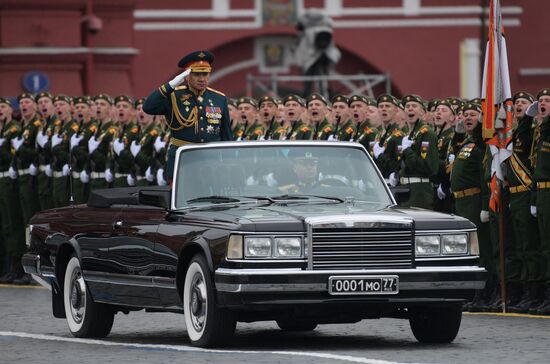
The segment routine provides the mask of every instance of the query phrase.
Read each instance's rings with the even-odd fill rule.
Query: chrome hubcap
[[[86,298],[86,294],[85,283],[80,270],[75,269],[71,276],[70,297],[70,308],[73,319],[76,323],[81,323],[84,317],[85,311]]]
[[[207,297],[206,290],[206,286],[203,278],[201,274],[196,273],[193,277],[190,289],[191,289],[190,296],[190,305],[189,310],[191,318],[192,323],[195,330],[199,332],[203,330],[206,320]]]

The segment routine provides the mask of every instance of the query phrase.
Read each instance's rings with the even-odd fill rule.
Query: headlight
[[[475,255],[479,255],[479,243],[477,233],[478,232],[474,231],[470,233],[470,254]]]
[[[302,242],[300,238],[296,237],[282,237],[280,238],[275,238],[274,241],[275,245],[274,246],[274,257],[302,257]]]
[[[441,250],[442,254],[468,254],[468,234],[457,234],[455,235],[442,235],[441,246]]]
[[[429,236],[415,236],[415,251],[417,256],[436,255],[440,254],[440,235],[431,235]]]
[[[272,253],[272,245],[271,238],[267,237],[245,237],[244,243],[245,253],[245,257],[255,257],[262,258],[271,257]]]

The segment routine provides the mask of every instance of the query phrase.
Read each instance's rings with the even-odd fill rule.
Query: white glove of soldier
[[[138,153],[139,153],[141,149],[141,145],[139,145],[135,140],[133,141],[132,142],[130,148],[131,154],[135,157],[136,157]]]
[[[486,223],[489,222],[489,211],[483,210],[480,213],[480,220],[482,223]]]
[[[156,176],[157,180],[157,184],[160,186],[166,186],[167,184],[166,180],[164,178],[164,169],[158,169],[157,172]]]
[[[175,77],[171,80],[169,81],[169,85],[173,88],[174,88],[183,82],[184,79],[191,73],[191,69],[188,69],[186,70]]]
[[[38,174],[38,169],[34,164],[30,164],[29,169],[29,173],[30,175],[35,176]]]
[[[70,141],[70,149],[72,150],[80,144],[80,142],[84,137],[83,135],[79,137],[77,134],[78,133],[76,133],[72,135]]]
[[[407,136],[402,139],[401,147],[401,151],[403,151],[412,146],[413,142],[408,136]]]
[[[105,180],[109,183],[113,182],[114,178],[114,176],[111,170],[109,168],[105,170]]]
[[[44,147],[48,141],[48,136],[46,133],[38,132],[36,138],[36,144],[42,148],[44,148]]]
[[[158,136],[155,141],[154,146],[156,152],[158,153],[166,146],[166,142],[164,142],[160,136]]]
[[[58,145],[63,141],[63,137],[59,136],[58,134],[54,134],[52,137],[52,143],[51,141],[52,148]]]
[[[13,147],[16,151],[20,148],[24,141],[25,140],[21,137],[17,137],[19,138],[15,138],[11,139],[11,143]]]
[[[339,138],[335,137],[332,133],[327,139],[327,141],[337,141],[338,139]]]
[[[439,184],[439,185],[436,192],[437,192],[437,196],[439,200],[444,200],[446,197],[446,193],[444,192],[441,184]]]
[[[82,183],[89,183],[90,179],[90,175],[84,170],[80,173],[80,179]]]
[[[538,105],[539,105],[538,101],[536,101],[530,105],[527,109],[525,113],[527,115],[533,117],[537,115],[538,111]]]
[[[14,180],[18,178],[17,172],[13,167],[9,167],[8,174],[9,177]]]
[[[95,137],[91,137],[88,141],[88,148],[89,154],[91,154],[97,149],[101,142],[96,140],[96,138]]]
[[[62,168],[62,175],[64,176],[68,176],[70,173],[70,168],[68,164],[64,164]]]
[[[115,139],[113,143],[113,151],[118,155],[120,155],[121,151],[123,150],[125,146],[123,142],[119,139]]]
[[[398,185],[399,183],[399,179],[396,174],[395,172],[392,172],[389,177],[389,179],[390,185],[394,187]]]
[[[271,187],[276,187],[278,183],[276,179],[274,177],[274,173],[269,173],[269,174],[265,176],[265,180],[268,186]]]
[[[49,164],[45,166],[45,171],[44,171],[46,175],[46,176],[51,177],[53,176],[53,171],[51,167],[51,164]]]
[[[449,154],[448,156],[448,160],[449,164],[453,163],[455,159],[455,155],[453,154]]]
[[[373,154],[376,159],[385,151],[385,147],[380,145],[379,143],[375,143],[373,147]]]
[[[531,205],[530,208],[530,212],[532,216],[536,218],[537,216],[537,207],[535,205]]]
[[[0,138],[0,147],[4,144],[5,140],[5,138]]]
[[[130,173],[127,177],[127,184],[130,186],[135,186],[135,180],[131,174]]]
[[[145,177],[148,182],[153,182],[154,180],[154,176],[152,172],[151,167],[148,167],[146,171],[145,172]]]

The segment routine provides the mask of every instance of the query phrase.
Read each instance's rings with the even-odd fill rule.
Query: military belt
[[[73,171],[72,173],[71,171],[72,178],[75,179],[79,179],[80,177],[80,173],[78,172]]]
[[[430,179],[429,178],[411,177],[401,177],[400,179],[400,183],[403,185],[407,184],[420,183],[430,183]]]
[[[45,172],[46,168],[46,166],[44,165],[39,165],[38,169],[40,170],[38,171]]]
[[[193,144],[193,142],[191,142],[179,139],[173,137],[171,138],[170,139],[170,144],[178,147],[183,146],[189,144]]]
[[[56,178],[64,177],[63,172],[61,171],[53,171],[53,177]]]
[[[477,187],[473,187],[475,188],[471,188],[461,191],[459,191],[453,192],[454,197],[457,198],[462,198],[474,195],[481,193],[481,189]]]
[[[103,172],[91,172],[90,176],[92,180],[93,179],[105,178],[105,173]]]
[[[537,188],[540,189],[546,189],[550,188],[550,181],[545,181],[547,182],[537,182]]]
[[[22,169],[17,171],[19,176],[26,175],[30,173],[30,168],[26,168],[28,169]]]
[[[518,185],[518,186],[509,187],[509,191],[511,194],[523,192],[530,191],[530,188],[522,185]]]
[[[116,178],[128,177],[131,174],[125,173],[127,174],[121,173],[115,173],[114,176]]]
[[[6,172],[0,172],[0,178],[8,177],[9,175],[9,171],[4,171]]]
[[[136,178],[134,178],[138,181],[140,181],[146,178],[145,176],[136,176]]]

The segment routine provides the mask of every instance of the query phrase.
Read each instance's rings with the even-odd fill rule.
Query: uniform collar
[[[188,86],[189,90],[193,93],[198,96],[200,96],[204,95],[204,94],[206,90],[206,87],[205,90],[199,92],[198,90],[189,85]]]

